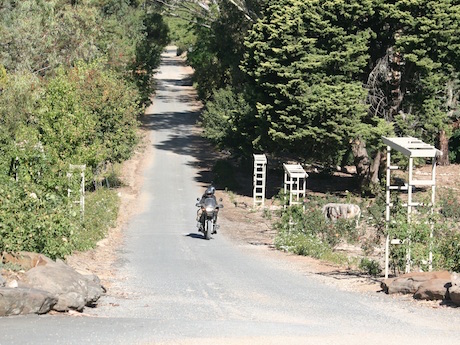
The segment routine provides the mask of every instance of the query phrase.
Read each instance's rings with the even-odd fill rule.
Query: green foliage
[[[453,189],[448,189],[446,192],[441,194],[439,203],[440,203],[441,212],[444,217],[449,218],[455,221],[460,221],[460,205],[457,193],[452,190]]]
[[[321,211],[321,206],[322,202],[319,200],[311,200],[306,206],[305,212],[302,206],[294,206],[288,207],[283,211],[279,220],[274,226],[279,230],[275,241],[275,246],[279,249],[283,249],[298,254],[342,263],[346,261],[346,257],[334,251],[334,248],[340,243],[346,240],[355,240],[357,232],[355,226],[350,222],[343,220],[333,223],[326,221]]]
[[[137,140],[136,130],[137,126],[137,117],[140,112],[138,104],[136,91],[110,70],[104,70],[98,62],[87,65],[82,63],[67,71],[61,71],[48,83],[45,95],[41,101],[41,112],[39,124],[42,142],[63,162],[75,164],[85,164],[94,170],[98,163],[108,160],[118,162],[128,158]]]
[[[436,248],[437,249],[436,256],[437,260],[435,261],[436,267],[451,271],[452,272],[460,272],[460,234],[458,229],[450,229],[443,232],[439,233],[439,237],[438,242]]]
[[[252,110],[242,94],[235,93],[230,87],[218,90],[213,94],[212,101],[206,102],[206,107],[201,115],[201,122],[204,129],[204,136],[219,148],[231,148],[239,153],[247,152],[251,145],[251,132],[254,126],[251,126]]]
[[[374,13],[369,1],[356,5],[348,5],[342,2],[330,2],[322,1],[306,2],[291,0],[274,3],[265,10],[265,16],[254,25],[245,41],[246,50],[242,67],[253,84],[254,92],[253,100],[257,107],[255,144],[265,151],[276,152],[287,151],[296,155],[322,159],[323,162],[336,163],[341,161],[345,152],[350,148],[350,142],[357,137],[371,141],[387,131],[383,122],[373,116],[368,116],[367,107],[364,102],[367,93],[363,86],[363,72],[369,60],[369,47],[373,33],[365,22]]]
[[[71,252],[73,237],[78,227],[79,215],[78,208],[66,198],[39,186],[34,186],[27,182],[22,183],[7,177],[0,177],[0,250],[10,252],[23,250],[43,253],[53,258],[58,257],[63,257]]]
[[[252,24],[231,2],[225,1],[219,3],[219,10],[217,18],[211,23],[210,27],[203,26],[200,20],[193,27],[194,42],[188,48],[187,61],[194,69],[194,78],[199,96],[203,100],[209,100],[216,90],[229,86],[240,92],[240,88],[245,77],[241,72],[239,65],[244,53],[244,38]],[[259,8],[259,1],[251,1],[245,3],[253,8]]]
[[[179,53],[186,52],[192,47],[196,44],[196,36],[192,29],[190,23],[184,19],[172,17],[165,18],[165,23],[168,25],[171,39],[171,43],[177,46]]]
[[[2,3],[0,10],[0,34],[2,42],[7,49],[3,49],[0,53],[0,61],[8,71],[26,70],[43,73],[60,65],[69,65],[74,61],[81,59],[87,60],[100,56],[101,52],[98,48],[96,43],[104,31],[96,8],[87,4],[83,6],[73,6],[57,1],[43,1],[27,0],[21,1],[7,0]]]
[[[366,258],[362,258],[359,264],[359,269],[368,274],[375,277],[379,276],[382,270],[379,263],[375,260]]]
[[[460,163],[460,129],[456,129],[453,133],[449,141],[449,157],[451,162],[454,163]]]
[[[140,67],[150,76],[159,61],[159,55],[167,41],[167,32],[160,16],[154,14],[139,1],[117,0],[87,0],[75,2],[65,1],[5,0],[0,7],[0,35],[3,39],[0,54],[0,167],[0,250],[11,251],[27,250],[41,252],[53,258],[65,256],[75,250],[83,250],[94,246],[95,242],[103,237],[116,216],[118,202],[115,192],[104,189],[91,193],[93,174],[103,165],[122,161],[129,158],[137,142],[138,117],[142,111],[140,105],[145,99],[143,92],[151,92],[133,81]],[[85,217],[81,215],[79,206],[72,202],[79,196],[80,178],[78,172],[68,177],[69,164],[86,164],[87,185]]]
[[[142,37],[137,44],[135,52],[136,59],[133,68],[135,80],[141,93],[142,101],[144,103],[149,103],[149,99],[153,92],[153,87],[152,78],[155,70],[159,65],[162,51],[169,41],[168,32],[168,26],[164,23],[161,15],[156,13],[146,13],[141,18],[144,28]]]
[[[233,166],[230,161],[224,160],[217,160],[212,169],[214,177],[214,183],[221,188],[225,189],[234,190],[238,189],[238,183],[235,178],[235,175]]]
[[[20,72],[22,73],[7,74],[6,82],[0,95],[0,140],[3,145],[9,142],[16,141],[16,135],[23,126],[33,127],[37,120],[36,115],[37,103],[43,92],[43,88],[38,77],[30,72]],[[0,150],[3,148],[0,145]]]
[[[109,228],[115,226],[119,207],[119,198],[115,190],[101,188],[87,195],[85,202],[85,212],[83,224],[76,231],[75,236],[76,240],[74,244],[75,249],[81,251],[94,248],[96,242],[106,237]]]

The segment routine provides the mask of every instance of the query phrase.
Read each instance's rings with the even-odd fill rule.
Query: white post
[[[391,199],[390,195],[391,163],[391,147],[387,145],[387,159],[386,182],[386,230],[387,236],[386,234],[385,253],[385,279],[389,278],[388,277],[389,265],[389,246],[390,240],[389,233],[390,211],[390,205]]]
[[[410,272],[411,264],[411,223],[412,201],[412,189],[414,185],[413,178],[413,157],[410,155],[409,160],[408,175],[409,173],[408,182],[408,191],[407,214],[407,221],[408,231],[407,246],[406,265],[405,272],[408,273]]]
[[[436,172],[436,156],[432,158],[432,183],[431,190],[432,188],[431,203],[431,215],[433,215],[434,211],[435,200],[436,184],[436,180],[435,176]],[[430,241],[429,262],[429,271],[432,271],[433,255],[432,251],[433,243],[433,229],[434,225],[432,220],[430,226],[431,227],[430,232]]]

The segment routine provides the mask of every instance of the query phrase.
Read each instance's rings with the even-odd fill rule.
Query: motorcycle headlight
[[[214,207],[210,206],[207,206],[206,208],[206,212],[210,213],[214,211]]]

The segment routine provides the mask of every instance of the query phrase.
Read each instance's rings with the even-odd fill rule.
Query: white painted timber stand
[[[79,201],[75,201],[73,202],[80,205],[81,216],[84,218],[85,204],[85,175],[86,165],[77,165],[69,164],[69,171],[66,176],[70,179],[71,179],[74,171],[79,171],[80,173],[80,186],[79,191],[80,197]],[[71,189],[68,189],[68,197],[70,197],[72,192]]]
[[[411,218],[412,208],[418,206],[430,206],[433,213],[435,198],[435,190],[436,184],[435,175],[437,158],[441,156],[442,152],[434,147],[416,138],[410,137],[390,138],[382,137],[383,142],[387,145],[386,193],[386,227],[387,233],[385,249],[385,278],[388,278],[390,244],[400,244],[402,239],[390,239],[388,231],[390,220],[390,208],[393,206],[391,202],[391,190],[403,191],[407,191],[407,220],[410,224]],[[391,186],[391,171],[396,170],[400,167],[391,165],[391,149],[395,149],[409,158],[408,175],[408,182],[401,186]],[[413,178],[414,158],[432,158],[432,165],[431,178],[427,180],[417,180]],[[431,186],[431,202],[427,205],[413,201],[413,186]],[[410,272],[411,261],[410,242],[410,238],[403,240],[407,241],[408,247],[406,254],[406,273]],[[432,269],[432,251],[430,246],[428,262],[430,272]],[[433,239],[433,232],[431,229],[430,238]]]
[[[286,195],[289,191],[289,206],[298,204],[299,205],[303,205],[303,200],[306,195],[306,188],[308,175],[300,164],[283,164],[284,170],[284,191]]]
[[[254,154],[254,167],[253,186],[253,190],[254,208],[258,205],[264,206],[265,201],[266,187],[266,171],[267,159],[265,154]]]

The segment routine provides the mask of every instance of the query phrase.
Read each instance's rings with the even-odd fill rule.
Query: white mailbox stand
[[[442,152],[434,147],[416,138],[410,137],[394,137],[392,138],[382,137],[383,142],[387,145],[386,191],[386,226],[387,234],[385,248],[385,278],[388,278],[389,260],[389,244],[401,243],[401,240],[406,240],[408,244],[408,249],[406,255],[406,274],[410,271],[411,260],[410,243],[410,238],[406,239],[390,239],[388,231],[390,219],[390,209],[393,205],[391,203],[391,190],[402,191],[407,191],[407,220],[409,224],[411,219],[411,214],[413,207],[422,206],[430,206],[432,213],[435,201],[435,191],[436,183],[435,179],[436,165],[437,158],[441,156]],[[402,186],[391,186],[391,172],[400,168],[391,164],[391,150],[394,149],[409,157],[408,176],[408,181]],[[413,158],[432,158],[432,165],[431,178],[423,180],[414,179],[413,174]],[[431,186],[431,202],[427,205],[413,201],[413,186]],[[432,252],[430,247],[428,262],[430,271],[432,268]],[[433,238],[433,231],[431,231],[430,238]]]
[[[287,164],[283,163],[284,171],[284,191],[286,194],[289,193],[289,205],[303,204],[303,200],[306,195],[306,188],[308,175],[300,164]]]
[[[253,186],[253,190],[254,208],[258,205],[264,206],[265,201],[266,187],[266,173],[267,159],[265,154],[254,154],[254,167]]]

